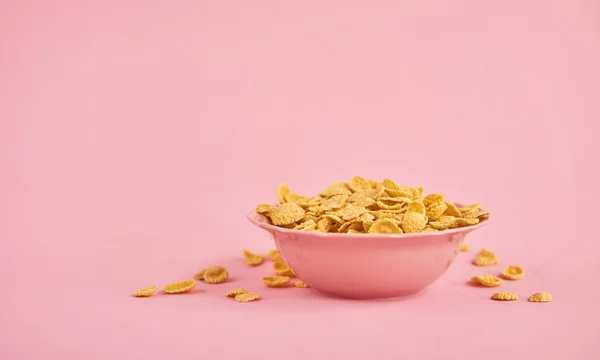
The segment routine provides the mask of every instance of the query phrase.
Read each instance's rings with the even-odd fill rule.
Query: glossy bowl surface
[[[361,234],[331,233],[286,229],[272,225],[267,217],[252,211],[248,215],[249,221],[271,234],[283,260],[291,267],[298,277],[315,290],[337,297],[356,299],[370,299],[402,297],[417,294],[432,284],[442,276],[455,259],[466,236],[486,225],[489,219],[482,220],[476,225],[433,232],[406,234]]]

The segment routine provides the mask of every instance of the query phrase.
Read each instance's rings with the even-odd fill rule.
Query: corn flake
[[[348,185],[351,190],[355,192],[358,192],[368,190],[371,188],[370,183],[365,179],[359,176],[354,176],[349,180]]]
[[[293,203],[282,203],[273,209],[270,214],[270,218],[274,225],[288,225],[293,224],[297,221],[301,220],[305,214],[305,210],[297,204]]]
[[[437,220],[438,219],[443,215],[447,208],[447,205],[443,202],[436,202],[429,204],[426,208],[426,214],[429,219],[433,221]]]
[[[402,229],[404,233],[415,233],[419,232],[424,229],[427,224],[428,219],[425,215],[415,212],[407,212],[404,216],[402,223]]]
[[[475,276],[471,278],[472,281],[477,284],[488,287],[495,287],[500,285],[504,282],[501,279],[488,274],[486,274],[479,276]]]
[[[288,185],[284,183],[281,183],[278,188],[277,193],[278,198],[281,204],[286,202],[286,196],[290,193],[290,189]]]
[[[502,272],[502,276],[506,279],[511,280],[518,280],[522,278],[524,274],[524,270],[519,266],[515,265],[510,265],[505,268],[504,268]]]
[[[408,205],[408,207],[407,211],[411,212],[415,212],[424,215],[426,215],[426,209],[423,203],[419,201],[411,201]]]
[[[281,258],[278,250],[276,249],[271,249],[268,254],[269,259],[275,262],[281,260]]]
[[[246,250],[243,250],[243,253],[246,263],[251,266],[256,266],[262,264],[264,260],[264,256],[258,254],[252,253]]]
[[[539,292],[530,296],[528,299],[529,302],[549,302],[552,300],[552,296],[550,293],[544,292]]]
[[[396,222],[391,219],[379,219],[374,222],[370,227],[368,232],[372,234],[378,233],[376,234],[400,234],[403,232]]]
[[[207,269],[203,269],[199,271],[193,276],[197,280],[204,281],[204,274],[206,270]]]
[[[301,288],[308,288],[309,286],[307,284],[300,280],[299,280],[294,283],[295,288],[296,287]]]
[[[274,262],[273,267],[274,272],[278,275],[282,276],[295,277],[295,273],[293,271],[286,263],[281,260]]]
[[[447,208],[443,215],[446,215],[454,217],[454,218],[461,217],[462,215],[458,208],[457,208],[455,204],[449,201],[445,201]]]
[[[174,282],[163,286],[162,291],[167,294],[175,294],[184,293],[190,291],[195,288],[196,284],[196,280],[183,280],[185,281]]]
[[[477,266],[490,266],[498,264],[499,261],[494,253],[484,248],[479,253],[473,260],[473,264]]]
[[[269,287],[279,287],[286,284],[290,282],[290,277],[286,276],[270,276],[266,277],[262,277],[261,279],[264,284]]]
[[[153,295],[157,288],[156,286],[150,286],[143,289],[135,291],[133,294],[134,297],[148,297],[152,295]]]
[[[246,293],[249,291],[243,288],[237,288],[233,290],[228,292],[226,295],[228,297],[235,297],[240,294]]]
[[[463,242],[463,244],[461,246],[460,250],[463,252],[467,252],[471,249],[470,248],[468,244]]]
[[[423,202],[426,207],[434,203],[443,202],[444,200],[444,195],[440,193],[432,193],[427,195],[423,198]]]
[[[209,268],[204,272],[204,282],[211,284],[216,284],[225,282],[228,278],[229,274],[225,268],[221,266],[213,266]]]
[[[503,301],[513,301],[518,300],[518,296],[516,294],[508,292],[496,292],[498,293],[494,293],[491,297],[492,300]]]
[[[235,296],[235,301],[240,302],[248,302],[255,301],[261,299],[260,295],[250,292],[245,292]]]
[[[272,210],[273,208],[273,206],[269,204],[258,204],[257,207],[256,211],[260,214],[266,215],[268,216]]]

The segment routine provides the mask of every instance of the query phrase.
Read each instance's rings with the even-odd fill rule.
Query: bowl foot
[[[340,299],[349,300],[357,300],[386,301],[403,300],[408,299],[422,295],[427,291],[427,288],[419,290],[406,292],[390,294],[376,294],[372,295],[354,294],[342,294],[324,291],[319,290],[314,288],[316,291],[329,297]]]

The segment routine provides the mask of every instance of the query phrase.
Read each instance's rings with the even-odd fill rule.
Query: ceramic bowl
[[[248,214],[248,219],[255,225],[271,234],[283,260],[291,267],[298,277],[312,288],[323,293],[338,297],[356,299],[372,299],[393,298],[414,295],[424,290],[442,276],[453,262],[459,252],[466,235],[471,233],[486,225],[489,219],[482,220],[476,225],[433,232],[402,234],[363,234],[329,233],[288,229],[272,225],[267,217],[253,211]]]

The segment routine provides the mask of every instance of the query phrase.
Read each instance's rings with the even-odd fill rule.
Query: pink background
[[[0,359],[242,359],[367,358],[378,359],[563,358],[594,359],[600,358],[600,298],[597,224],[598,184],[597,162],[600,103],[600,2],[594,1],[236,1],[5,1],[0,2],[0,199]],[[389,176],[400,182],[441,191],[457,202],[481,202],[495,213],[483,239],[471,244],[475,251],[484,246],[495,251],[503,264],[518,263],[526,269],[526,279],[503,286],[522,297],[517,303],[496,303],[487,299],[494,290],[468,287],[466,279],[487,270],[470,266],[472,253],[460,256],[444,277],[421,296],[405,301],[365,302],[328,299],[308,289],[263,289],[258,277],[270,273],[268,266],[248,270],[242,263],[240,250],[268,251],[273,240],[246,221],[245,214],[258,202],[273,201],[278,182],[288,182],[295,191],[309,193],[356,174],[379,179]],[[136,288],[188,278],[199,268],[218,263],[229,266],[233,281],[222,285],[199,284],[195,293],[177,297],[131,298]],[[242,304],[224,298],[223,292],[243,285],[264,295],[262,302]],[[551,291],[555,300],[548,304],[528,304],[526,297],[536,291]]]

